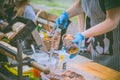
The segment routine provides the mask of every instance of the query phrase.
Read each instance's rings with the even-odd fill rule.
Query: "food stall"
[[[46,47],[45,44],[42,44],[43,42],[39,36],[37,31],[35,29],[35,25],[31,23],[33,22],[28,22],[28,20],[27,20],[27,24],[22,26],[23,28],[21,29],[20,27],[20,31],[17,32],[19,33],[8,33],[12,35],[9,40],[10,40],[8,43],[0,42],[0,49],[1,53],[2,53],[7,56],[13,59],[14,60],[18,60],[16,61],[19,63],[12,67],[18,67],[18,73],[21,75],[17,75],[19,80],[22,78],[22,68],[24,68],[27,70],[31,70],[27,72],[31,75],[32,74],[33,74],[31,67],[33,68],[33,67],[37,69],[36,74],[38,74],[38,80],[40,79],[45,80],[120,80],[120,72],[114,70],[99,64],[87,58],[80,55],[78,55],[72,59],[69,58],[70,55],[62,50],[58,51],[59,50],[53,50],[52,52],[52,49],[48,52],[45,47]],[[31,32],[38,46],[42,46],[41,50],[45,51],[44,54],[45,52],[48,56],[41,57],[38,53],[38,55],[33,57],[32,55],[36,54],[36,51],[34,51],[34,48],[31,55],[28,55],[22,52],[20,44],[17,44],[17,40],[19,39],[23,39],[23,41],[26,36],[26,32],[29,33]],[[19,18],[20,22],[26,22],[26,20]],[[63,61],[65,60],[64,68],[59,66],[63,65]],[[26,68],[21,66],[26,66],[24,65],[28,65],[30,66]],[[14,21],[13,22],[10,26],[14,24],[13,23],[17,21],[18,19]],[[45,58],[48,62],[46,64],[45,60]],[[25,62],[26,63],[22,62],[28,60],[27,63]],[[7,30],[10,30],[9,27],[6,30],[7,33]],[[15,30],[19,29],[16,27],[15,27],[16,28]],[[30,27],[28,29],[27,25],[28,26]],[[37,52],[40,53],[44,53],[42,52]],[[38,73],[37,72],[37,71],[41,71]],[[41,63],[39,62],[41,59]],[[28,24],[30,23],[31,25]],[[54,62],[55,59],[55,64]],[[26,27],[24,27],[25,25]],[[18,47],[18,51],[17,49]],[[54,57],[53,55],[54,53]],[[62,61],[61,59],[62,57]],[[38,58],[38,62],[37,60]],[[42,60],[43,58],[43,62]],[[20,67],[20,71],[19,69]],[[50,70],[50,74],[49,72]],[[22,30],[23,29],[25,30]],[[52,62],[49,62],[50,61]],[[42,64],[43,63],[45,64]],[[51,63],[53,64],[50,64]],[[45,74],[46,73],[48,74]]]

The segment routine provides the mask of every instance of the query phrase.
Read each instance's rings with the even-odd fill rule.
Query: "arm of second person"
[[[116,8],[112,8],[112,9],[106,11],[106,19],[102,22],[85,31],[82,33],[85,37],[86,38],[94,36],[97,36],[108,32],[116,28],[119,23],[120,19],[120,7]]]

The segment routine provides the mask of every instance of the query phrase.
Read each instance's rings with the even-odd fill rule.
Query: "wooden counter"
[[[67,65],[69,70],[70,69],[71,69],[76,72],[84,76],[86,80],[120,80],[120,72],[116,71],[105,66],[104,66],[92,61],[93,60],[90,60],[82,56],[79,56],[79,55],[74,58],[75,59],[68,60],[68,65]]]

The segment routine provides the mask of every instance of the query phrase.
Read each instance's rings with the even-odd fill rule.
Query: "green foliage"
[[[48,12],[55,15],[59,16],[64,10],[68,9],[71,5],[71,3],[67,2],[60,1],[52,0],[31,0],[32,5],[33,4],[44,5],[50,7],[52,7],[52,9],[49,9]],[[76,17],[72,17],[74,18],[71,18],[71,21],[76,21]]]
[[[48,6],[57,7],[64,8],[66,9],[71,5],[66,3],[60,2],[58,2],[54,0],[31,0],[31,3],[39,4]]]
[[[50,10],[49,13],[59,16],[63,11],[64,10],[54,9],[52,10]]]

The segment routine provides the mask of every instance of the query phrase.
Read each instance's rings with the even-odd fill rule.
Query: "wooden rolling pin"
[[[0,41],[0,51],[2,54],[7,56],[13,59],[14,60],[18,60],[16,58],[17,52],[17,48],[13,47],[10,45],[2,41]],[[46,73],[44,74],[49,74],[50,72],[51,71],[47,68],[39,64],[34,60],[30,58],[30,57],[23,53],[22,54],[22,59],[25,60],[23,59],[28,59],[29,57],[29,64],[27,65],[31,65],[30,66],[35,68],[41,71],[42,72]]]

